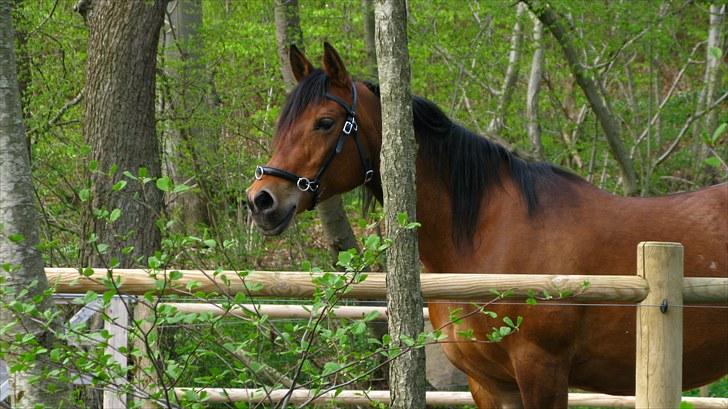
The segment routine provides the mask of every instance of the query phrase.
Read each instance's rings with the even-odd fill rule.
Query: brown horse
[[[580,274],[622,275],[636,272],[636,246],[641,240],[683,242],[686,276],[728,277],[728,184],[657,198],[623,198],[598,189],[573,174],[543,163],[528,163],[498,145],[451,122],[435,104],[416,96],[413,100],[414,126],[419,146],[416,167],[420,259],[429,272]],[[318,201],[365,183],[378,199],[382,198],[379,163],[382,134],[378,87],[351,80],[337,52],[326,43],[322,69],[317,69],[295,48],[290,51],[291,64],[299,84],[287,98],[278,123],[273,156],[267,165],[256,168],[256,180],[248,190],[249,207],[258,226],[266,234],[279,234],[289,225],[295,214],[314,207]],[[521,330],[499,343],[471,342],[444,343],[443,347],[450,360],[468,375],[472,393],[479,408],[566,408],[568,386],[613,394],[634,394],[635,352],[635,308],[631,306],[570,306],[542,304],[536,305],[497,305],[493,309],[500,316],[525,317]],[[728,373],[728,309],[684,308],[684,345],[683,386],[687,389],[708,383]],[[461,323],[444,327],[451,341],[459,330],[471,327],[477,340],[485,340],[491,327],[500,323],[483,314],[474,314]],[[430,303],[430,317],[435,328],[449,321],[451,304]]]

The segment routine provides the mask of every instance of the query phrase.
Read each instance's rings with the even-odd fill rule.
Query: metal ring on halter
[[[299,190],[305,192],[307,191],[316,192],[317,188],[318,188],[317,184],[312,182],[312,181],[307,178],[303,177],[300,177],[297,182],[296,184]]]
[[[262,166],[258,165],[255,170],[254,176],[256,180],[260,180],[264,175],[265,174],[264,170]]]
[[[344,125],[342,132],[347,135],[348,135],[353,131],[359,130],[356,121],[354,117],[351,117],[351,121],[347,120]]]

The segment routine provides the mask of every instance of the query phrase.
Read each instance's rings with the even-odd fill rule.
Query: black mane
[[[579,179],[575,175],[546,163],[530,163],[505,148],[453,122],[433,102],[414,95],[412,103],[414,129],[419,146],[418,155],[427,160],[440,176],[450,195],[452,212],[453,240],[457,246],[471,245],[477,227],[482,198],[492,189],[502,183],[501,167],[505,165],[522,194],[529,215],[534,215],[539,206],[536,183],[552,180],[557,175]],[[285,129],[300,115],[308,104],[318,102],[323,99],[328,89],[328,81],[322,70],[316,70],[299,84],[289,96],[283,109],[278,125],[279,129]],[[363,83],[379,97],[379,86],[368,82]]]

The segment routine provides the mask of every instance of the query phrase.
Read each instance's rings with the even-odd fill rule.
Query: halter
[[[325,97],[337,103],[345,109],[347,117],[338,139],[334,147],[328,154],[319,170],[313,179],[302,177],[282,169],[271,167],[257,165],[255,171],[255,179],[260,180],[265,175],[275,176],[289,181],[295,184],[298,189],[304,192],[310,192],[313,196],[312,206],[308,210],[312,210],[318,202],[320,191],[321,178],[337,154],[340,154],[349,135],[353,135],[364,173],[364,185],[373,179],[374,171],[366,151],[362,147],[358,135],[358,128],[356,120],[357,90],[352,81],[352,103],[350,107],[343,99],[326,92]]]

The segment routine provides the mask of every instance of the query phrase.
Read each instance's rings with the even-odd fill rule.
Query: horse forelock
[[[321,103],[325,98],[329,85],[329,80],[323,70],[319,69],[314,69],[308,76],[301,80],[293,90],[288,94],[277,123],[277,135],[287,131],[300,117],[308,107]]]

